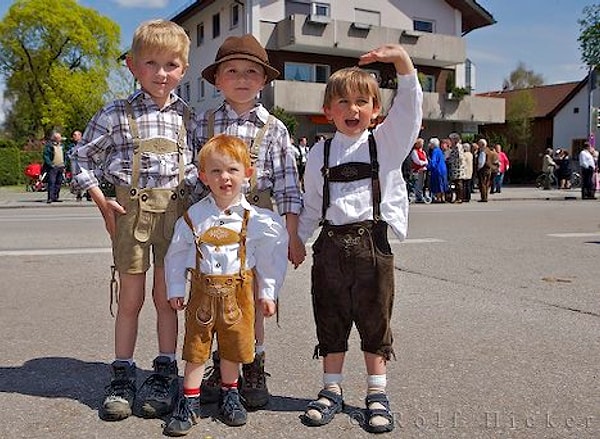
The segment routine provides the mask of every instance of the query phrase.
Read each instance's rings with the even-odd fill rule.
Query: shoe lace
[[[171,378],[167,376],[158,373],[154,373],[149,376],[144,382],[141,387],[140,390],[144,389],[145,387],[149,387],[149,396],[154,397],[161,398],[165,398],[169,396],[169,391]]]
[[[264,371],[264,365],[258,362],[254,362],[244,369],[244,375],[245,387],[256,388],[264,388],[266,385],[266,377],[270,377],[269,373]]]
[[[237,391],[229,391],[225,393],[223,401],[223,409],[222,409],[224,413],[229,415],[233,415],[237,412],[242,411],[240,396]]]
[[[211,365],[206,367],[204,378],[206,384],[210,387],[215,387],[220,386],[221,379],[220,372],[220,366]]]
[[[108,397],[125,397],[130,394],[135,392],[135,385],[131,380],[127,379],[115,379],[110,384],[105,387]]]
[[[172,415],[172,419],[173,418],[180,421],[184,421],[188,419],[192,416],[192,411],[188,399],[189,398],[181,397],[178,403],[177,408]]]

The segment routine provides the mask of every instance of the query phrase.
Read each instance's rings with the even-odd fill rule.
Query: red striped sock
[[[185,388],[184,386],[183,392],[184,396],[190,398],[195,397],[199,397],[200,395],[200,387],[196,388]]]
[[[232,383],[226,383],[222,382],[221,385],[222,389],[227,390],[233,389],[237,389],[238,387],[238,380],[236,380]]]

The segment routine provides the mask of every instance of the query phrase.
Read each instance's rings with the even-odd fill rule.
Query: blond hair
[[[376,78],[369,72],[357,67],[349,67],[337,71],[332,74],[328,80],[325,91],[323,103],[323,107],[330,107],[334,99],[338,97],[346,97],[353,93],[359,93],[373,98],[373,106],[376,108],[381,108],[381,102],[382,102],[380,89]]]
[[[251,160],[247,145],[243,140],[238,137],[225,134],[221,134],[215,136],[208,140],[201,149],[198,156],[198,166],[200,171],[204,172],[206,167],[206,163],[208,155],[213,154],[225,155],[242,164],[246,169],[251,167]]]
[[[185,65],[188,65],[190,42],[188,35],[182,27],[171,21],[160,19],[145,21],[137,27],[134,34],[131,48],[128,55],[133,58],[140,55],[143,51],[163,51],[170,52],[181,58]]]

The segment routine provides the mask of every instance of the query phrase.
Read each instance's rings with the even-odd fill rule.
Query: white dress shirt
[[[396,97],[384,121],[374,129],[374,137],[376,141],[382,197],[381,204],[381,216],[390,226],[400,241],[406,238],[408,223],[408,198],[405,181],[402,176],[402,164],[410,152],[421,128],[423,95],[416,73],[409,75],[398,75],[398,87]],[[351,182],[330,182],[330,196],[331,204],[326,213],[326,219],[335,225],[343,225],[373,219],[372,180],[369,178]],[[299,219],[299,235],[304,243],[313,234],[321,218],[323,191],[323,178],[321,172],[324,156],[324,142],[320,141],[312,148],[307,161],[304,179],[305,183],[304,208]],[[368,139],[369,132],[365,130],[359,137],[349,137],[337,131],[332,140],[329,161],[329,167],[351,162],[370,162]]]
[[[579,155],[579,163],[582,168],[590,169],[594,169],[595,168],[595,164],[593,156],[589,150],[583,149],[582,150]]]
[[[188,212],[197,235],[200,236],[211,227],[225,227],[240,233],[245,209],[250,210],[250,215],[247,226],[246,249],[246,269],[254,269],[258,287],[259,298],[276,300],[283,283],[288,264],[288,234],[280,216],[268,210],[253,207],[242,195],[239,202],[231,205],[228,209],[220,210],[211,194],[205,198],[191,206]],[[186,296],[186,273],[188,268],[196,268],[196,250],[195,239],[191,229],[182,217],[176,223],[173,237],[165,258],[165,269],[168,299]],[[200,247],[202,258],[200,262],[200,272],[210,275],[226,275],[240,273],[240,260],[238,254],[239,244],[216,246],[203,242]]]

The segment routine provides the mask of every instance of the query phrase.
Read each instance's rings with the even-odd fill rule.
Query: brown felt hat
[[[202,72],[202,77],[214,86],[215,84],[215,76],[217,68],[219,64],[226,61],[239,59],[252,61],[264,67],[267,78],[267,83],[277,78],[281,73],[269,64],[268,56],[265,49],[261,45],[251,34],[246,34],[239,37],[235,36],[228,37],[222,44],[217,52],[214,63],[205,68]]]

